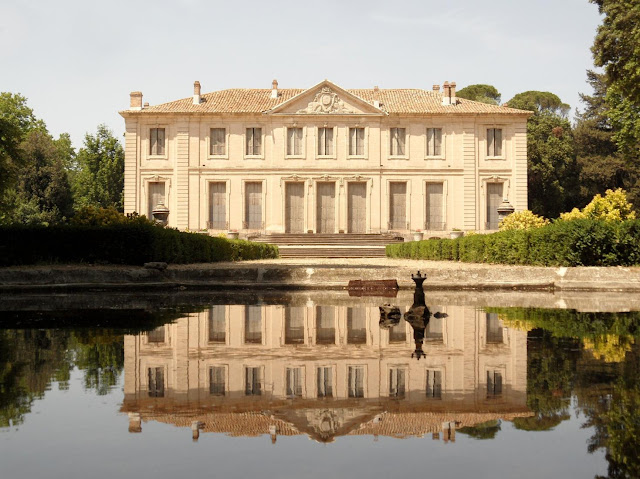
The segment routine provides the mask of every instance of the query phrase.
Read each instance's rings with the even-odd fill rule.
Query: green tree
[[[470,85],[463,88],[456,93],[456,96],[467,99],[484,103],[498,105],[501,99],[501,95],[495,87],[491,85],[481,84],[473,84],[475,85]]]
[[[631,177],[627,179],[633,185],[615,185],[624,187],[629,191],[636,208],[640,207],[640,180],[637,175],[640,168],[640,40],[640,4],[635,0],[590,0],[598,6],[603,19],[602,24],[598,27],[592,50],[595,65],[604,68],[606,83],[606,103],[609,109],[607,115],[612,127],[612,138],[616,143],[619,152],[624,158],[624,165]]]
[[[573,135],[570,123],[566,117],[569,107],[556,95],[550,92],[528,91],[515,95],[508,103],[508,107],[529,110],[534,113],[529,119],[527,125],[528,191],[529,207],[535,214],[550,218],[554,218],[573,206],[578,188],[577,181],[578,171],[576,166]]]
[[[562,102],[558,96],[550,92],[534,91],[527,91],[515,95],[512,99],[508,101],[507,105],[512,108],[532,111],[537,114],[549,113],[555,116],[566,118],[571,106]]]
[[[123,211],[124,165],[124,150],[119,142],[105,125],[99,125],[95,135],[85,134],[84,147],[79,150],[77,157],[78,171],[74,178],[74,189],[76,196],[76,203],[78,207],[92,206],[105,208],[114,207],[119,211]]]
[[[27,99],[19,94],[15,94],[8,92],[0,92],[0,199],[15,182],[18,170],[24,163],[20,150],[20,146],[28,132],[37,129],[45,129],[44,123],[36,118],[32,109],[27,106]],[[4,201],[0,201],[0,208],[7,205]]]
[[[2,220],[9,223],[38,224],[48,225],[60,222],[69,217],[73,214],[73,199],[70,185],[65,167],[66,156],[68,152],[66,141],[62,140],[56,141],[43,129],[34,129],[27,134],[19,149],[19,155],[23,164],[20,171],[20,176],[14,187],[5,193],[4,202],[9,207]]]

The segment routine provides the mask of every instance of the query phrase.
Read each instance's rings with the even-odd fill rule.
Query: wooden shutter
[[[347,344],[366,344],[367,335],[366,326],[366,310],[361,307],[347,307]]]
[[[247,182],[245,185],[245,223],[247,229],[262,229],[262,182]]]
[[[495,133],[495,151],[494,156],[498,157],[502,156],[502,129],[494,129]]]
[[[245,343],[255,343],[259,344],[262,343],[262,310],[260,306],[245,306]]]
[[[218,343],[226,343],[226,306],[222,305],[215,305],[210,307],[208,321],[209,325],[208,338],[209,342]]]
[[[493,230],[497,230],[499,226],[499,219],[497,209],[501,204],[503,197],[503,183],[487,183],[487,196],[486,229]]]
[[[227,229],[226,212],[227,209],[226,204],[226,182],[211,182],[209,188],[210,188],[209,203],[209,223],[208,227],[211,229],[223,230]]]
[[[390,203],[390,229],[395,230],[407,230],[406,213],[406,182],[390,182],[390,195],[389,199]]]
[[[429,230],[440,231],[444,230],[445,228],[443,201],[443,183],[426,183],[426,216],[425,229]]]
[[[335,344],[335,306],[316,306],[316,344]]]
[[[304,307],[295,307],[287,306],[285,309],[285,344],[304,344]]]

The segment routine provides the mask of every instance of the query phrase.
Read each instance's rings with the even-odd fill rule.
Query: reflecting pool
[[[279,295],[273,293],[162,297],[95,296],[49,298],[25,297],[0,302],[0,477],[175,477],[180,474],[213,477],[416,477],[640,477],[640,350],[636,342],[640,312],[595,311],[511,306],[522,302],[517,296],[458,296],[454,294],[427,294],[426,303],[431,316],[417,336],[415,321],[409,320],[413,297],[403,292],[397,298],[349,297],[346,292]],[[381,305],[398,306],[400,320],[381,320]],[[419,343],[423,354],[414,354]]]

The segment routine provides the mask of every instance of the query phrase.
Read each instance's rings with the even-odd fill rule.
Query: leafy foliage
[[[535,214],[529,210],[525,210],[521,211],[515,212],[507,216],[499,223],[499,231],[518,230],[527,230],[544,226],[550,222],[548,220]]]
[[[571,221],[558,220],[548,225],[528,230],[518,230],[500,231],[496,233],[476,235],[454,239],[436,239],[387,245],[386,250],[388,257],[392,257],[435,260],[452,260],[466,262],[512,264],[549,266],[601,266],[634,265],[640,264],[640,220],[616,222],[586,219],[579,219]]]
[[[79,150],[77,157],[78,171],[74,179],[74,188],[77,205],[81,207],[90,206],[107,208],[111,207],[123,212],[124,166],[124,151],[118,140],[114,137],[112,132],[104,125],[99,125],[95,135],[85,134],[84,147]]]
[[[538,114],[546,113],[562,117],[566,117],[570,109],[569,105],[562,102],[558,96],[550,92],[536,91],[526,91],[515,95],[512,99],[508,101],[507,105],[512,108],[528,110]]]
[[[561,220],[587,219],[611,221],[623,221],[637,218],[632,206],[627,200],[626,192],[620,188],[614,191],[608,189],[603,198],[599,193],[594,197],[592,201],[581,210],[574,208],[571,212],[560,214]]]
[[[122,223],[115,223],[104,225],[60,225],[48,227],[30,226],[9,226],[0,228],[0,266],[24,264],[49,263],[76,263],[81,262],[141,265],[146,262],[157,261],[172,263],[189,263],[246,260],[278,257],[278,250],[276,246],[239,240],[229,240],[196,233],[183,232],[153,224],[144,217],[133,217]]]
[[[498,105],[501,99],[501,95],[495,87],[491,85],[481,84],[473,84],[475,85],[470,85],[456,92],[456,96],[467,99],[484,103]]]

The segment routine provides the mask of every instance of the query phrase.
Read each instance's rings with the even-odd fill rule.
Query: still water
[[[640,312],[593,312],[594,306],[578,301],[583,310],[508,306],[523,303],[519,296],[472,298],[428,293],[429,322],[421,327],[403,319],[416,298],[404,293],[395,298],[351,298],[345,293],[304,293],[288,295],[215,295],[191,297],[92,296],[6,299],[0,302],[0,468],[1,478],[204,477],[246,478],[409,477],[540,478],[640,477],[640,349],[636,343]],[[382,321],[379,307],[387,302],[399,307],[401,319]]]

